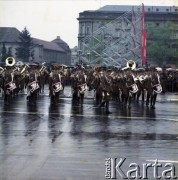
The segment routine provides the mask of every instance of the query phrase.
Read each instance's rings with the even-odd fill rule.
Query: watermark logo
[[[175,166],[171,163],[166,162],[168,163],[161,164],[158,159],[153,160],[153,163],[145,163],[139,164],[134,162],[130,163],[126,162],[127,161],[126,158],[119,158],[121,159],[115,158],[106,158],[105,161],[105,168],[106,166],[105,177],[107,179],[132,179],[151,179],[169,179],[174,180],[172,179],[177,179],[177,177],[175,174]],[[148,172],[150,173],[151,177],[148,177]]]

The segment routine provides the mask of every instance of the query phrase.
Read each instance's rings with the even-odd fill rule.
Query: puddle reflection
[[[48,111],[48,125],[49,133],[48,135],[51,140],[52,143],[56,141],[57,137],[63,132],[60,131],[61,125],[61,121],[62,119],[60,115],[60,107],[56,106],[50,105]]]

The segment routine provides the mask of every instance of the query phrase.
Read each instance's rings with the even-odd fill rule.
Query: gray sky
[[[23,30],[25,25],[30,32],[32,37],[38,38],[44,40],[50,41],[54,39],[59,35],[63,40],[67,42],[72,49],[78,42],[77,38],[78,34],[78,22],[77,18],[79,17],[79,13],[88,10],[95,10],[105,5],[135,5],[133,4],[140,5],[142,2],[146,5],[178,5],[178,0],[57,0],[45,0],[47,1],[41,0],[0,0],[0,27],[16,27],[19,31]]]

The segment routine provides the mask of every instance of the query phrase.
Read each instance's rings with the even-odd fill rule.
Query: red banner
[[[146,46],[147,34],[145,29],[143,30],[142,39],[142,66],[145,65],[146,65]]]
[[[144,4],[142,4],[142,66],[146,64],[146,43],[147,35],[145,27],[145,22],[144,24],[145,19],[144,6]]]

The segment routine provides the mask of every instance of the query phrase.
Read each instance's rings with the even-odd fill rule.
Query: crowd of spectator
[[[168,92],[178,92],[178,72],[176,71],[166,71],[161,73],[160,74],[160,78],[163,89],[163,93]]]

